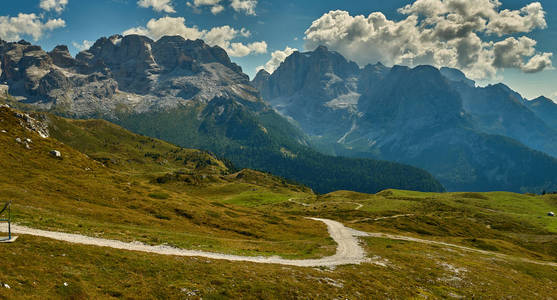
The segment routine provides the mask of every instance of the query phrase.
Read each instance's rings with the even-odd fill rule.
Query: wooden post
[[[8,206],[8,235],[10,241],[12,237],[11,236],[11,199]]]

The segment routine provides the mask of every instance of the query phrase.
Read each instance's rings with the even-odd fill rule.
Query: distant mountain
[[[554,130],[557,130],[557,103],[553,102],[552,100],[542,96],[533,100],[524,102],[534,113]]]
[[[263,100],[239,66],[231,62],[225,51],[218,47],[211,47],[200,40],[192,41],[177,37],[164,37],[157,41],[139,35],[119,36],[98,39],[91,48],[72,58],[66,46],[58,46],[49,53],[24,41],[13,43],[0,41],[1,81],[9,85],[9,93],[17,99],[16,105],[26,104],[28,108],[45,110],[65,116],[84,118],[104,118],[139,133],[166,140],[182,146],[207,150],[228,159],[238,167],[263,170],[307,185],[319,192],[326,192],[343,189],[365,192],[375,192],[387,188],[396,188],[426,191],[443,191],[442,185],[426,171],[406,165],[368,159],[351,159],[324,155],[309,148],[307,136],[281,116]]]
[[[369,65],[361,69],[335,52],[320,47],[314,51],[304,53],[296,52],[286,59],[273,74],[259,73],[252,83],[275,108],[310,136],[314,145],[326,153],[356,157],[368,157],[408,163],[428,170],[450,190],[479,190],[540,191],[544,188],[557,186],[557,160],[549,155],[557,153],[557,133],[525,105],[522,97],[502,84],[479,88],[459,70],[444,68],[440,70],[430,66],[411,68],[400,66],[388,68],[381,64]],[[528,147],[548,153],[539,152]]]
[[[526,101],[522,96],[503,84],[490,85],[486,87],[475,87],[459,82],[453,82],[451,85],[458,93],[462,100],[464,110],[471,116],[473,125],[482,132],[507,136],[515,139],[532,148],[549,154],[557,158],[557,131],[532,111]]]

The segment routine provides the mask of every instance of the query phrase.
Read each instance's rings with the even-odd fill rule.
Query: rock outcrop
[[[115,35],[108,38],[104,37],[97,40],[91,48],[80,53],[73,59],[66,46],[60,45],[47,53],[39,47],[22,41],[16,43],[0,42],[0,61],[1,70],[0,81],[8,84],[12,95],[26,98],[26,103],[33,103],[42,108],[60,111],[76,116],[114,115],[122,108],[129,112],[143,112],[155,109],[166,109],[193,102],[207,102],[216,97],[227,97],[239,99],[246,103],[261,102],[257,90],[250,85],[248,76],[244,74],[239,66],[231,62],[223,48],[207,46],[202,40],[190,41],[178,36],[164,37],[155,42],[147,37],[136,35]]]
[[[557,130],[557,103],[553,102],[552,100],[542,96],[532,100],[528,101],[523,101],[536,115],[550,126],[555,130]]]
[[[553,110],[554,102],[539,100],[528,102],[510,88],[502,84],[479,87],[459,70],[448,68],[437,69],[431,66],[420,66],[413,68],[402,66],[387,67],[379,63],[360,68],[337,53],[320,46],[314,51],[302,53],[296,52],[287,58],[273,74],[261,71],[251,83],[260,90],[263,98],[312,138],[314,146],[327,153],[356,157],[368,157],[408,163],[429,170],[450,190],[485,190],[540,191],[545,185],[557,185],[557,173],[547,169],[540,171],[532,166],[555,165],[555,158],[533,150],[541,151],[557,157],[557,132],[550,121],[556,118],[540,110]]]
[[[367,159],[351,159],[327,156],[310,149],[306,135],[278,114],[271,106],[264,102],[240,67],[233,63],[222,48],[209,46],[200,40],[187,40],[177,36],[163,37],[157,41],[138,35],[116,35],[98,39],[91,47],[72,58],[66,46],[58,46],[48,53],[26,42],[10,43],[0,41],[0,59],[2,70],[0,81],[9,85],[9,92],[34,110],[41,109],[66,116],[82,118],[102,118],[116,123],[137,133],[162,139],[184,147],[203,149],[230,160],[236,167],[263,170],[307,185],[321,193],[342,189],[373,193],[388,188],[395,188],[425,191],[444,191],[443,186],[426,171],[406,165]],[[347,75],[359,71],[355,63],[345,65],[346,59],[334,53],[333,63],[329,63],[329,52],[323,48],[320,56],[311,62],[316,72],[325,71],[329,74],[322,78],[308,73],[304,81],[317,89],[323,82],[338,86],[339,94],[346,90],[332,74],[336,72]],[[298,86],[297,82],[285,82],[293,92]],[[324,88],[320,92],[329,93]]]

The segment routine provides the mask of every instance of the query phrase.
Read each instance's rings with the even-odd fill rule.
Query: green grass
[[[484,193],[425,193],[395,190],[387,190],[374,195],[369,195],[345,191],[341,191],[305,199],[302,201],[311,204],[307,207],[294,204],[285,204],[277,206],[290,213],[334,218],[360,230],[374,232],[387,232],[445,241],[486,250],[492,250],[503,253],[553,261],[557,260],[557,235],[555,229],[557,218],[547,216],[547,211],[557,211],[556,195],[537,196],[502,192]],[[357,210],[357,204],[362,204],[361,208]]]
[[[263,191],[258,191],[258,189],[254,189],[249,191],[248,191],[237,194],[225,200],[224,203],[229,204],[250,207],[254,207],[258,206],[284,202],[288,200],[289,195],[277,194],[269,192]]]
[[[0,256],[4,259],[0,282],[8,284],[12,289],[0,288],[0,298],[13,299],[55,298],[60,299],[110,299],[114,298],[137,299],[177,299],[192,298],[215,299],[295,299],[299,298],[318,299],[341,299],[382,298],[400,299],[419,298],[452,298],[456,297],[500,299],[508,297],[522,299],[537,299],[549,297],[556,293],[557,271],[553,268],[512,261],[495,260],[488,256],[450,251],[441,247],[381,239],[365,238],[364,245],[367,251],[375,256],[372,262],[354,266],[342,266],[333,270],[231,262],[188,257],[163,256],[104,248],[76,245],[69,246],[65,243],[37,237],[22,236],[18,242],[0,247]]]
[[[0,176],[0,198],[14,201],[14,217],[17,223],[44,229],[77,232],[87,235],[130,241],[136,240],[150,244],[167,244],[192,249],[246,255],[278,255],[290,258],[319,257],[335,253],[324,225],[301,217],[290,218],[279,212],[262,212],[243,206],[228,204],[223,200],[254,190],[266,190],[266,195],[273,198],[287,197],[294,192],[279,179],[257,172],[230,173],[222,162],[201,151],[180,148],[160,141],[132,134],[116,126],[103,121],[71,121],[57,118],[49,120],[58,128],[50,132],[64,143],[52,138],[43,139],[21,127],[18,120],[9,110],[3,109],[0,113],[0,127],[9,131],[0,135],[0,171],[11,176]],[[161,184],[153,173],[166,174],[177,171],[189,172],[199,178],[199,182],[172,182]],[[29,150],[15,141],[16,137],[33,139]],[[49,153],[54,148],[62,153],[62,160],[54,159]],[[82,152],[68,146],[73,143],[79,144]],[[98,160],[98,153],[104,153],[108,160]],[[175,161],[176,152],[183,156],[181,160]],[[212,192],[221,189],[221,194],[217,196]],[[154,160],[152,153],[160,153]]]
[[[14,200],[13,210],[15,222],[37,228],[70,232],[125,241],[138,241],[153,245],[164,244],[190,249],[244,255],[278,255],[288,258],[314,258],[334,254],[335,246],[323,224],[305,218],[315,216],[338,220],[356,229],[372,232],[386,232],[451,243],[536,260],[557,261],[557,218],[546,217],[547,211],[557,211],[557,195],[536,196],[507,193],[422,193],[409,191],[387,190],[374,195],[343,191],[318,196],[305,187],[291,184],[269,174],[248,170],[233,172],[221,161],[204,152],[182,148],[160,141],[132,134],[110,123],[97,121],[75,121],[53,118],[53,138],[43,139],[21,127],[11,111],[0,108],[0,128],[9,131],[0,137],[0,199]],[[301,268],[153,255],[71,244],[22,235],[15,244],[1,244],[0,252],[3,262],[0,282],[10,284],[11,289],[0,288],[0,299],[23,298],[187,298],[188,294],[207,299],[240,298],[250,299],[307,298],[448,298],[453,297],[538,299],[556,295],[557,269],[432,245],[364,237],[363,244],[373,262],[355,266],[342,266],[335,269]],[[29,149],[14,141],[16,137],[33,139]],[[51,149],[61,150],[63,158],[59,160],[48,155]],[[308,206],[287,201],[291,198]]]

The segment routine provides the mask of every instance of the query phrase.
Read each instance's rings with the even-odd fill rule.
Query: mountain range
[[[400,66],[387,67],[379,63],[361,68],[338,53],[321,46],[310,52],[293,52],[272,75],[263,70],[251,81],[220,47],[211,47],[201,40],[186,40],[177,36],[167,36],[155,41],[140,35],[115,35],[98,39],[92,47],[72,58],[66,46],[58,46],[49,52],[27,42],[0,42],[1,82],[15,104],[29,109],[49,111],[66,117],[107,119],[137,133],[162,139],[184,147],[207,150],[239,167],[263,170],[309,186],[321,193],[344,189],[365,192],[376,192],[386,188],[395,188],[428,191],[502,190],[520,192],[535,192],[557,189],[557,127],[556,104],[544,97],[529,101],[502,83],[481,88],[457,69],[426,66],[410,67]]]
[[[262,69],[252,82],[266,100],[279,112],[309,136],[312,145],[323,152],[336,155],[382,159],[406,163],[428,170],[449,190],[505,190],[521,192],[554,189],[557,183],[557,140],[556,115],[557,104],[544,97],[529,101],[502,83],[481,88],[457,69],[426,66],[410,67],[400,66],[387,67],[379,63],[361,68],[355,63],[347,60],[340,54],[321,46],[311,52],[294,52],[271,74]]]
[[[114,122],[137,133],[162,139],[181,146],[206,150],[233,163],[236,167],[263,170],[306,185],[321,193],[344,189],[365,192],[375,192],[388,188],[396,188],[426,191],[444,191],[443,186],[427,171],[408,165],[366,158],[347,158],[322,154],[310,147],[310,138],[265,102],[239,66],[233,63],[222,48],[209,46],[201,40],[192,41],[168,36],[155,41],[140,35],[116,35],[98,39],[91,48],[81,52],[73,59],[66,46],[58,46],[49,52],[27,42],[0,42],[1,81],[10,96],[10,103],[21,108],[46,111],[73,118],[99,118]]]

